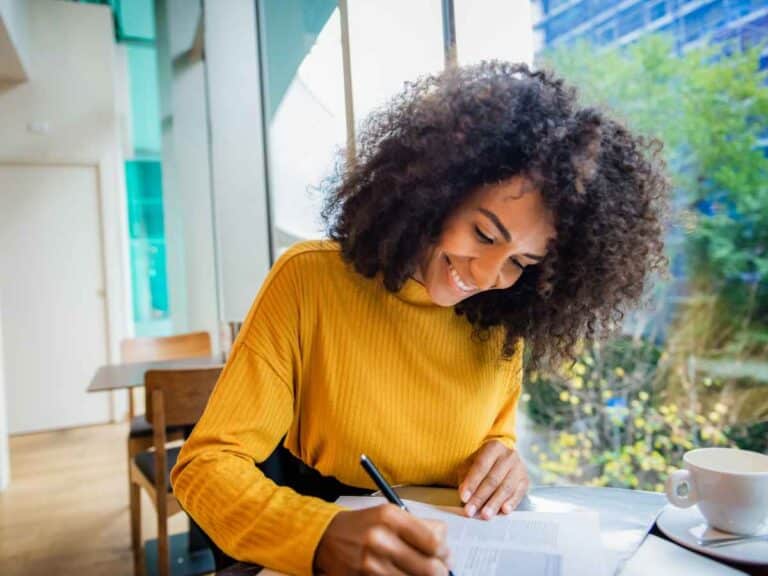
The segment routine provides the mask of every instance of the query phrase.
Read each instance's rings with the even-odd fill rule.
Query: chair
[[[158,575],[170,576],[168,518],[182,510],[172,492],[170,481],[170,471],[175,464],[180,450],[180,446],[168,447],[167,427],[192,427],[202,414],[222,368],[210,368],[193,368],[173,370],[150,370],[145,374],[146,416],[153,429],[152,449],[136,454],[130,464],[131,497],[136,490],[137,500],[141,489],[145,489],[157,510],[158,530]],[[140,522],[134,523],[132,507],[132,537],[135,574],[141,574],[142,554]]]
[[[196,332],[165,337],[128,339],[121,341],[121,361],[126,363],[171,360],[200,357],[208,357],[212,355],[210,335],[206,332]],[[153,445],[153,430],[144,414],[135,416],[134,389],[129,389],[129,405],[130,427],[127,445],[129,471],[135,456]],[[132,483],[129,477],[129,492],[132,546],[134,550],[141,548],[140,535],[141,516],[139,487]],[[169,440],[183,439],[183,429],[171,428],[166,430]],[[135,573],[140,574],[138,560],[135,564]]]
[[[146,362],[203,357],[208,357],[212,356],[211,340],[208,332],[193,332],[165,337],[124,339],[121,343],[121,362],[126,363]],[[129,416],[133,424],[135,416],[135,404],[134,389],[129,389]],[[151,429],[145,434],[151,437]]]

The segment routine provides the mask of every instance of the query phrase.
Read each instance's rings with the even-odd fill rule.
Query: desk
[[[144,375],[148,370],[163,369],[206,368],[223,367],[226,361],[223,353],[210,357],[194,358],[163,361],[146,362],[106,365],[98,368],[87,388],[87,392],[101,392],[140,387],[144,386]]]
[[[620,576],[683,576],[721,576],[768,575],[768,566],[726,564],[691,551],[668,540],[654,527],[636,552],[623,566],[619,572]],[[586,507],[601,512],[601,525],[607,521],[602,512],[614,508],[617,497],[626,491],[626,511],[634,507],[630,502],[640,496],[647,510],[664,507],[665,495],[653,493],[639,493],[627,490],[575,487],[539,487],[531,489],[529,496],[521,505],[521,509],[534,510],[553,510],[547,503]],[[442,488],[404,487],[397,490],[402,497],[437,505],[459,505],[455,490]],[[262,571],[260,567],[245,563],[239,563],[217,573],[218,576],[253,576]],[[615,519],[607,518],[608,524],[624,515],[620,510]]]

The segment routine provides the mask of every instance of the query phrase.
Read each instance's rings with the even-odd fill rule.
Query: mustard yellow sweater
[[[483,342],[471,338],[471,325],[451,309],[433,305],[424,287],[410,279],[397,295],[387,291],[379,279],[364,278],[342,260],[337,243],[319,241],[300,243],[285,253],[273,267],[252,307],[203,416],[183,448],[172,474],[173,489],[181,504],[222,549],[236,559],[257,563],[293,574],[311,574],[315,549],[324,531],[340,507],[275,485],[253,464],[265,460],[285,434],[285,446],[308,465],[349,485],[375,488],[359,465],[359,454],[367,453],[392,483],[457,485],[459,467],[487,440],[499,439],[511,447],[514,443],[515,413],[521,386],[520,353],[511,361],[500,360],[500,332]]]

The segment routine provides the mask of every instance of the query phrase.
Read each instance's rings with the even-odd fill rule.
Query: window
[[[618,36],[623,36],[635,31],[643,27],[645,23],[645,13],[643,3],[639,3],[619,13],[617,20],[617,32]]]
[[[610,44],[616,37],[616,24],[614,20],[610,20],[597,28],[596,27],[594,34],[594,39],[597,44],[601,45]]]
[[[649,7],[649,20],[654,21],[661,18],[667,14],[667,9],[666,2],[657,2]]]
[[[548,35],[548,40],[550,41],[569,32],[580,24],[586,20],[587,15],[586,6],[583,4],[578,4],[566,10],[549,21],[547,25]]]
[[[712,32],[724,22],[723,4],[722,0],[718,0],[699,9],[685,16],[684,20],[685,34],[685,41],[690,42],[698,39],[705,34]]]
[[[346,146],[346,127],[340,15],[336,0],[292,2],[293,9],[287,11],[283,2],[271,0],[259,3],[262,34],[261,40],[265,71],[264,79],[269,167],[269,180],[276,253],[302,238],[314,238],[322,235],[322,225],[319,217],[322,199],[316,188],[332,169],[335,155]]]
[[[458,58],[461,65],[494,58],[515,62],[531,63],[533,54],[533,31],[531,25],[530,3],[526,2],[517,3],[506,0],[486,0],[479,2],[472,0],[454,0]]]
[[[604,346],[585,347],[580,359],[562,376],[546,370],[532,375],[522,403],[535,428],[560,427],[538,449],[542,482],[569,482],[661,490],[669,463],[681,459],[678,442],[693,446],[724,445],[767,451],[765,389],[768,378],[768,261],[763,247],[768,244],[768,213],[761,174],[768,172],[767,83],[757,70],[768,68],[768,51],[759,56],[744,49],[766,39],[768,19],[762,12],[767,0],[715,0],[624,2],[592,0],[590,17],[601,22],[590,30],[574,30],[567,36],[575,45],[545,45],[546,63],[578,85],[584,102],[613,106],[632,127],[664,139],[669,171],[675,184],[669,206],[678,217],[665,238],[671,273],[668,282],[656,282],[655,307],[633,313],[624,325],[624,333]],[[631,51],[616,45],[616,38],[632,34],[636,38]],[[716,34],[727,22],[731,23],[727,33]],[[647,24],[664,22],[660,31]],[[747,363],[759,370],[748,374]],[[579,45],[587,38],[595,45]]]

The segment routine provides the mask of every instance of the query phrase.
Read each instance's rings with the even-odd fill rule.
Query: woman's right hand
[[[395,575],[430,576],[447,576],[449,552],[445,539],[447,530],[443,522],[422,520],[391,504],[385,504],[372,508],[338,513],[327,527],[315,551],[314,570],[320,574],[351,576]]]

